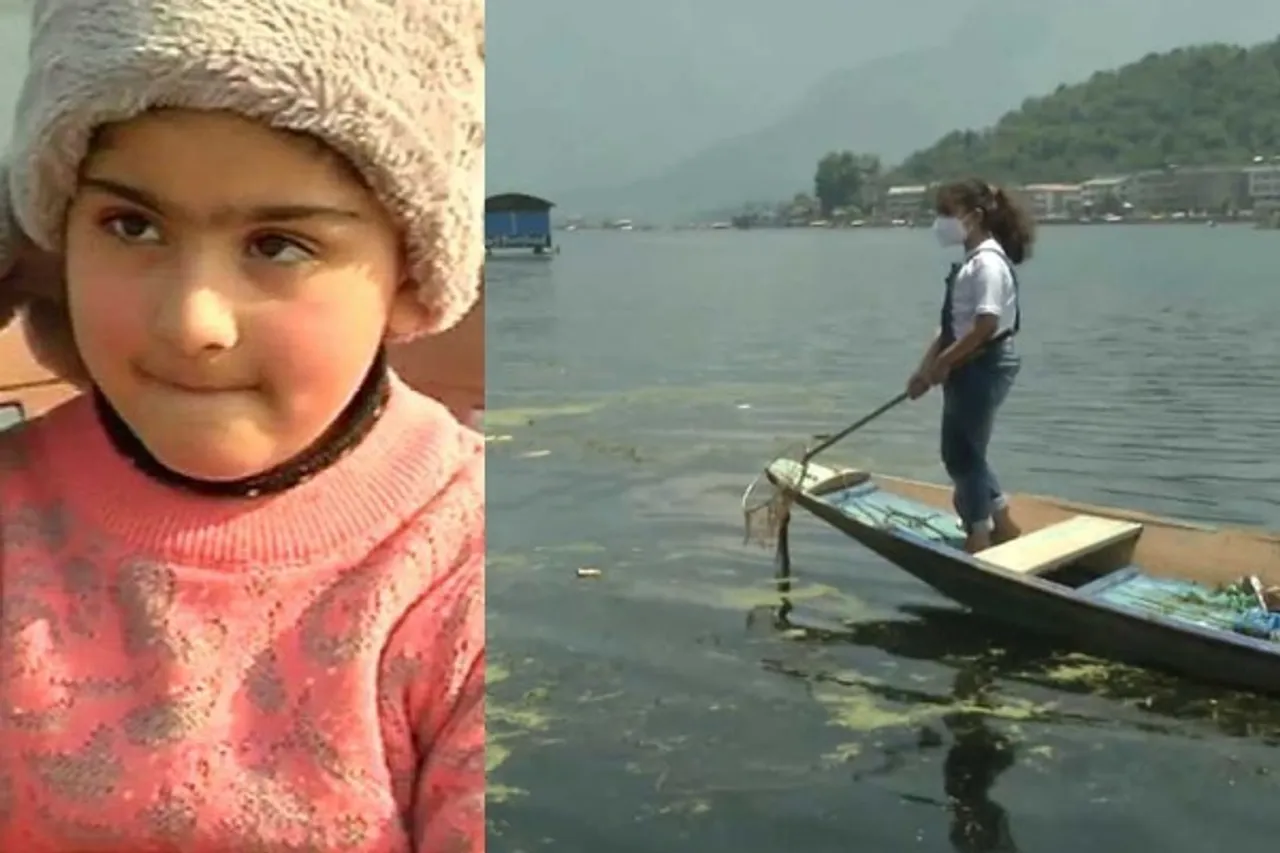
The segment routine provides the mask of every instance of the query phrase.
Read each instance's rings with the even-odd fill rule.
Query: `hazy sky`
[[[1058,81],[1081,79],[1090,72],[1140,58],[1146,52],[1210,39],[1254,43],[1280,34],[1280,1],[1268,0],[880,0],[651,0],[635,3],[600,0],[493,0],[487,10],[489,186],[549,193],[630,183],[653,176],[674,175],[695,156],[715,158],[718,145],[763,134],[785,135],[793,115],[859,109],[858,90],[885,90],[904,100],[903,88],[919,93],[921,103],[867,115],[824,129],[809,121],[807,134],[834,138],[797,140],[803,148],[860,147],[855,128],[903,120],[945,96],[963,104],[976,91],[999,90],[1000,110],[1014,108],[1022,97],[1047,91]],[[7,128],[25,56],[26,12],[16,0],[0,0],[0,56],[0,113]],[[896,87],[869,78],[866,63],[880,58],[879,68],[902,68],[902,57],[914,71]],[[1020,53],[1018,80],[989,81],[992,68],[1007,68],[1010,52]],[[995,117],[984,113],[973,116],[979,127]]]
[[[488,9],[488,163],[491,186],[550,190],[624,183],[659,172],[717,142],[772,125],[842,72],[851,72],[867,61],[937,45],[936,53],[923,52],[930,69],[918,86],[952,92],[960,101],[1009,50],[1026,50],[1024,90],[1008,106],[1063,79],[1080,79],[1095,70],[1138,59],[1147,52],[1205,40],[1263,41],[1280,33],[1280,2],[1269,0],[1095,0],[889,0],[880,3],[839,0],[667,0],[625,3],[602,0],[493,0]]]
[[[609,0],[493,0],[486,12],[490,183],[587,184],[654,171],[721,138],[757,128],[801,97],[807,88],[833,70],[941,39],[963,17],[968,0],[898,0],[873,3],[842,0],[663,0],[628,3]]]

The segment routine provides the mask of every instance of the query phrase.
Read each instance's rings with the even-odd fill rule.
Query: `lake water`
[[[1280,784],[1280,702],[1222,692],[1052,649],[958,610],[916,581],[807,516],[791,525],[799,629],[774,627],[771,554],[742,544],[741,491],[777,451],[846,423],[897,394],[933,327],[948,257],[925,231],[566,234],[553,261],[492,261],[488,274],[490,751],[490,850],[747,853],[871,851],[1073,853],[1273,851]],[[993,457],[1006,487],[1193,518],[1280,527],[1280,293],[1280,235],[1239,227],[1045,228],[1037,257],[1022,270],[1024,368],[1000,424]],[[829,452],[830,460],[929,479],[944,477],[936,453],[939,401],[935,395],[894,411]]]

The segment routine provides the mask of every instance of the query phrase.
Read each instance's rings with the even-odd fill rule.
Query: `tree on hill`
[[[922,183],[975,173],[1009,184],[1084,179],[1098,175],[1178,165],[1244,164],[1256,156],[1280,156],[1280,111],[1272,108],[1280,87],[1280,44],[1279,40],[1249,48],[1219,44],[1178,49],[1164,54],[1153,54],[1117,70],[1098,72],[1083,84],[1059,86],[1051,95],[1030,99],[985,130],[955,130],[924,150],[916,152],[885,177],[890,183]]]
[[[863,209],[876,192],[882,166],[879,158],[872,155],[861,155],[845,150],[826,154],[818,163],[814,180],[814,195],[820,204],[822,215],[829,216],[837,209]]]

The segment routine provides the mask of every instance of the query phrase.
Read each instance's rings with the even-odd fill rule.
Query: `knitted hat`
[[[227,110],[274,127],[309,133],[352,162],[404,230],[410,276],[424,310],[417,334],[437,333],[454,325],[475,302],[484,252],[481,231],[484,179],[484,0],[35,0],[28,71],[19,100],[10,149],[0,177],[0,329],[24,306],[39,336],[41,301],[61,299],[62,281],[32,280],[33,271],[17,261],[27,240],[46,251],[60,251],[65,213],[94,130],[104,124],[127,120],[155,107]]]

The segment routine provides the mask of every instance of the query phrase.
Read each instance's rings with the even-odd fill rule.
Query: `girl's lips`
[[[144,378],[150,383],[171,390],[192,394],[210,395],[214,394],[241,393],[253,390],[252,386],[238,385],[229,385],[184,379],[171,379],[144,372]]]

